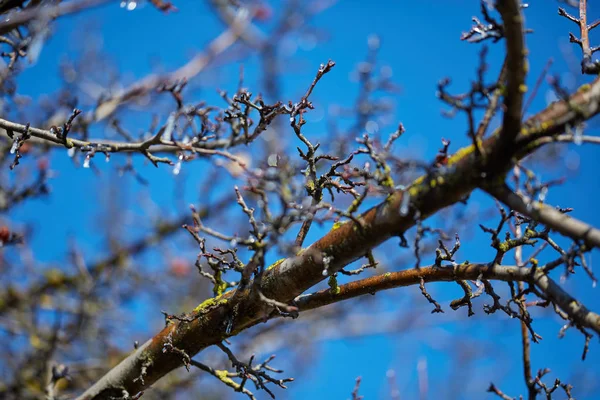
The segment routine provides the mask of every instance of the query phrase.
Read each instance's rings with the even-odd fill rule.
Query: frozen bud
[[[403,194],[400,207],[399,212],[401,216],[405,216],[407,215],[409,211],[410,199],[410,192],[408,191],[404,191]]]
[[[373,134],[379,131],[379,126],[377,122],[372,120],[370,120],[366,123],[365,128],[365,129],[369,134]]]
[[[10,154],[14,154],[17,151],[18,147],[18,142],[19,141],[15,140],[12,145],[10,149]]]
[[[132,11],[136,9],[137,7],[137,1],[133,0],[130,0],[126,1],[121,1],[120,5],[122,7],[120,8],[125,8],[129,11]]]
[[[582,144],[583,142],[583,126],[580,124],[575,127],[575,130],[573,140],[574,144],[578,145],[578,146]]]
[[[270,167],[277,167],[278,163],[279,156],[276,154],[273,154],[269,155],[267,162]]]
[[[548,187],[547,186],[543,186],[540,191],[538,199],[539,202],[543,203],[546,199],[548,191]]]
[[[175,165],[173,169],[173,174],[175,175],[179,175],[180,171],[181,173],[182,162],[180,159]]]

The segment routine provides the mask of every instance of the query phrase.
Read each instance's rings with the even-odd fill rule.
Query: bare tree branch
[[[501,187],[488,189],[489,193],[505,204],[518,212],[544,224],[550,228],[557,231],[566,236],[570,237],[575,240],[583,241],[588,247],[600,247],[600,230],[597,229],[583,222],[571,217],[548,205],[544,204],[514,193],[507,185]]]

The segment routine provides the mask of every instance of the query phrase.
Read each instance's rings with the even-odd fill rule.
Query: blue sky
[[[326,40],[315,42],[309,34],[289,44],[294,49],[282,79],[282,100],[298,99],[312,79],[319,64],[333,59],[337,67],[319,83],[314,96],[315,104],[327,118],[330,104],[352,105],[358,86],[349,79],[358,62],[364,60],[369,34],[381,36],[380,66],[391,67],[394,82],[401,86],[401,92],[389,96],[397,107],[390,125],[381,127],[382,133],[391,132],[400,120],[408,132],[394,147],[399,154],[431,160],[440,147],[440,137],[452,139],[451,151],[467,143],[465,118],[447,119],[439,113],[445,107],[434,97],[439,79],[451,76],[455,92],[466,91],[475,72],[480,46],[460,42],[460,33],[469,29],[471,16],[479,14],[478,2],[453,0],[374,1],[345,0],[338,3],[314,19],[312,25],[327,33]],[[381,295],[388,311],[400,306],[426,310],[420,319],[424,327],[405,332],[321,341],[306,374],[295,376],[293,364],[287,368],[298,380],[280,397],[294,399],[317,398],[349,398],[357,375],[364,377],[360,392],[368,398],[389,398],[389,370],[397,371],[395,380],[404,398],[417,398],[417,365],[427,365],[431,398],[444,398],[458,379],[470,377],[469,386],[460,389],[473,398],[485,398],[487,387],[492,380],[512,397],[525,392],[518,353],[513,350],[520,342],[518,323],[499,315],[483,316],[482,300],[477,303],[477,317],[465,323],[451,316],[428,315],[429,306],[418,294],[418,288],[412,287]],[[115,5],[59,21],[38,62],[19,75],[19,92],[37,99],[60,88],[57,64],[67,55],[74,59],[82,51],[81,37],[99,46],[129,84],[158,67],[167,71],[178,67],[219,33],[223,27],[202,2],[176,2],[180,12],[163,15],[148,5],[129,12]],[[82,249],[93,255],[103,241],[84,227],[102,218],[97,208],[115,177],[111,169],[125,160],[116,154],[108,165],[95,160],[102,173],[99,177],[89,170],[75,167],[64,153],[55,155],[51,164],[58,174],[52,181],[52,197],[19,208],[10,218],[19,224],[34,223],[33,247],[41,261],[56,262],[65,259],[65,237],[75,235]],[[568,72],[579,65],[579,50],[568,43],[568,33],[577,27],[557,14],[558,1],[532,1],[526,15],[527,26],[536,32],[526,37],[530,63],[529,88],[551,57],[554,61],[551,71],[560,75],[566,84],[573,80]],[[569,179],[564,186],[550,191],[548,202],[575,208],[573,215],[600,227],[600,216],[596,208],[600,185],[595,148],[570,146],[552,169],[541,173],[543,180],[566,175]],[[556,339],[561,323],[549,313],[537,325],[545,340],[533,347],[533,368],[550,367],[552,375],[571,382],[577,376],[585,381],[586,372],[600,365],[597,340],[593,340],[587,362],[579,360],[584,337],[571,331],[560,341]],[[145,167],[140,163],[140,171],[150,183],[146,188],[125,177],[121,191],[123,206],[132,207],[146,196],[169,214],[176,215],[197,200],[202,173],[190,166],[183,198],[176,198],[170,169]],[[199,78],[195,98],[218,102],[217,87],[235,91],[240,62],[230,66],[211,70]],[[473,261],[487,261],[492,256],[485,236],[477,233],[461,247],[460,256]],[[591,309],[600,309],[597,290],[579,273],[566,287],[577,287],[577,294]],[[257,57],[243,58],[247,87],[254,88],[260,85],[259,63]],[[432,290],[445,307],[458,293],[457,288],[446,284],[432,286]],[[502,42],[489,47],[490,78],[496,75],[504,50]],[[149,117],[143,113],[130,113],[124,121],[134,131],[147,128]],[[451,364],[457,354],[475,353],[478,361],[472,366]],[[305,125],[305,132],[313,138],[323,134],[326,119]],[[485,194],[475,193],[470,206],[488,207],[492,204]],[[545,87],[530,107],[531,112],[544,108],[547,99]],[[593,394],[583,389],[579,380],[574,393],[578,399],[593,399]],[[600,16],[600,6],[592,1],[588,11],[590,21]],[[580,165],[576,171],[566,169],[565,160]],[[592,34],[592,44],[600,45],[600,33]],[[163,317],[156,315],[155,326],[160,326]],[[469,339],[453,346],[456,337]],[[498,355],[497,347],[508,349]],[[94,133],[104,134],[101,126]],[[600,259],[595,251],[590,257]],[[578,77],[580,83],[590,79]]]

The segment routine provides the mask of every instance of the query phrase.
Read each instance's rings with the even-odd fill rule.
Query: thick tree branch
[[[338,227],[295,257],[289,258],[267,270],[262,278],[262,292],[266,297],[282,302],[288,302],[323,279],[324,257],[328,258],[328,272],[332,273],[364,255],[366,251],[378,245],[392,236],[400,234],[414,225],[414,213],[418,208],[423,218],[461,199],[478,185],[480,179],[473,145],[459,151],[449,159],[447,168],[443,171],[436,171],[418,179],[405,191],[395,191],[386,201],[364,213],[360,218],[362,229],[356,229],[354,221],[347,222]],[[183,364],[181,358],[171,353],[163,353],[163,345],[168,336],[174,345],[192,355],[203,349],[262,321],[271,312],[248,289],[239,294],[233,291],[199,305],[191,315],[191,321],[173,321],[160,333],[130,356],[82,395],[80,399],[104,398],[125,391],[134,394],[149,386],[166,373]],[[552,112],[546,110],[534,117],[539,119],[546,115],[554,115],[556,123],[543,125],[536,133],[542,137],[546,132],[544,128],[558,132],[581,115],[572,113],[569,106],[554,106]],[[586,96],[578,92],[569,101],[587,106],[595,110],[588,117],[598,113],[598,96]],[[400,213],[400,207],[405,196],[409,196],[411,206],[408,214]],[[483,142],[484,149],[495,145],[498,137],[498,132]],[[145,369],[144,383],[138,379],[142,367],[150,362],[153,366]],[[600,83],[597,79],[591,86],[589,92],[600,93]],[[546,279],[540,277],[540,284],[552,286]],[[231,326],[231,330],[226,334],[226,326]],[[231,303],[234,293],[236,301]]]
[[[508,282],[515,281],[530,283],[536,285],[544,295],[563,310],[573,321],[582,326],[587,327],[600,334],[600,315],[589,310],[566,292],[543,272],[541,268],[535,269],[521,267],[492,264],[476,264],[464,263],[459,265],[443,267],[432,266],[387,273],[359,280],[339,286],[339,291],[334,292],[328,289],[300,297],[294,302],[300,311],[306,311],[364,295],[399,287],[418,285],[422,279],[426,282],[449,282],[463,280],[496,280]]]
[[[296,256],[287,259],[266,270],[262,278],[261,291],[267,298],[286,303],[324,279],[324,259],[327,258],[327,273],[334,273],[353,261],[363,257],[365,253],[393,236],[399,235],[415,225],[415,211],[419,211],[421,218],[425,218],[447,206],[456,203],[482,183],[475,148],[471,145],[460,150],[447,161],[446,169],[433,171],[417,179],[406,191],[398,190],[391,194],[384,202],[362,214],[358,219],[361,223],[361,229],[357,229],[354,220],[343,223]],[[170,371],[182,365],[182,358],[178,355],[163,351],[167,338],[178,348],[193,356],[199,351],[226,338],[263,321],[272,312],[249,288],[241,292],[231,291],[201,304],[183,321],[171,321],[167,327],[112,370],[82,395],[79,399],[100,399],[122,394],[123,390],[131,394],[135,394],[145,389]],[[561,101],[531,118],[540,123],[535,125],[536,131],[521,132],[522,136],[535,133],[539,137],[562,132],[568,124],[582,118],[581,113],[574,113],[566,101]],[[580,108],[591,110],[583,117],[590,118],[599,112],[600,79],[596,79],[587,90],[576,93],[568,101],[570,105],[579,104]],[[482,148],[486,150],[497,144],[498,136],[497,132],[482,142]],[[574,313],[582,312],[577,302],[569,305],[561,295],[556,302],[572,308]],[[555,290],[553,283],[541,275],[535,283]],[[408,213],[400,212],[402,204],[407,200],[408,195]],[[143,366],[145,373],[143,380],[138,379]],[[520,152],[521,157],[527,156],[527,152]]]
[[[502,0],[497,3],[497,8],[503,19],[507,53],[506,60],[506,86],[504,90],[504,111],[501,136],[492,156],[510,159],[514,150],[514,142],[520,132],[523,106],[523,96],[526,91],[525,81],[526,73],[526,55],[523,28],[523,17],[521,13],[520,0]]]

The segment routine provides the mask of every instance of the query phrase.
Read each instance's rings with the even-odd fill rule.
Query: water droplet
[[[575,127],[575,130],[573,140],[574,144],[578,145],[578,146],[582,144],[583,142],[583,126],[580,124]]]
[[[12,145],[10,149],[10,154],[14,154],[16,151],[18,147],[18,141],[15,140]]]
[[[539,202],[542,203],[545,201],[548,192],[548,188],[549,187],[546,186],[542,187],[539,194],[538,199]]]
[[[68,156],[72,158],[75,154],[75,150],[76,151],[74,147],[70,147],[72,148],[69,148],[67,152]]]
[[[90,167],[90,163],[91,157],[88,155],[87,155],[84,160],[83,164],[83,168],[88,168]]]
[[[379,126],[377,122],[372,120],[369,120],[365,125],[365,129],[369,134],[373,134],[379,131]]]
[[[230,241],[230,246],[232,247],[236,247],[238,243],[237,238],[236,240],[235,238]]]
[[[593,280],[592,284],[592,288],[596,288],[597,285],[597,281],[595,280]]]
[[[409,211],[410,199],[410,193],[406,190],[403,194],[399,211],[401,216],[405,216],[407,215]]]
[[[368,38],[368,45],[371,49],[375,49],[374,50],[379,48],[381,43],[379,36],[375,34],[371,34]]]
[[[105,161],[107,164],[110,160],[110,155],[107,153],[105,157]]]
[[[270,154],[267,161],[270,167],[277,167],[278,163],[279,156],[276,154]]]
[[[178,175],[181,171],[182,163],[180,159],[175,165],[173,169],[173,173],[174,175]]]
[[[382,78],[387,79],[391,78],[393,75],[393,69],[389,66],[385,65],[387,66],[383,66],[380,70],[380,74]]]

